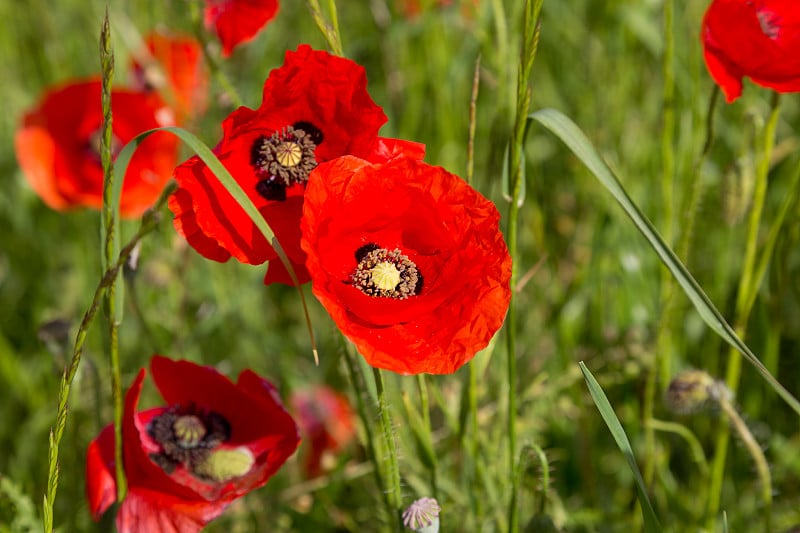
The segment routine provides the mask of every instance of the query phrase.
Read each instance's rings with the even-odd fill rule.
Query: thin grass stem
[[[146,212],[139,229],[132,239],[121,250],[115,264],[105,271],[96,289],[91,303],[83,317],[77,333],[69,366],[64,369],[58,395],[58,403],[55,427],[50,431],[48,462],[48,482],[43,507],[43,528],[45,533],[52,533],[54,518],[53,514],[55,498],[57,493],[59,473],[59,448],[66,425],[68,410],[68,401],[72,383],[79,368],[87,333],[106,291],[114,281],[136,246],[143,238],[157,227],[160,211],[164,206],[169,196],[176,188],[173,181],[164,190],[155,206]]]
[[[344,56],[338,25],[338,18],[336,12],[335,0],[328,0],[331,13],[331,22],[328,22],[323,15],[320,5],[319,0],[308,0],[308,4],[312,17],[320,31],[325,38],[332,53],[338,56]]]
[[[529,109],[531,100],[530,77],[539,39],[540,29],[539,17],[543,0],[526,0],[522,29],[522,42],[517,80],[515,119],[511,135],[509,153],[509,181],[510,203],[508,219],[508,246],[512,261],[512,270],[510,284],[512,288],[517,286],[518,270],[518,232],[520,208],[524,200],[522,196],[524,176],[524,163],[523,148]],[[518,522],[517,494],[519,477],[516,473],[517,469],[517,433],[516,428],[517,406],[517,379],[516,356],[517,317],[517,296],[512,292],[507,318],[506,344],[507,352],[507,375],[508,405],[507,422],[508,444],[508,477],[512,482],[508,513],[508,531],[518,531]]]
[[[102,232],[105,237],[103,248],[103,269],[108,268],[119,252],[120,240],[119,207],[113,195],[115,177],[112,156],[113,135],[112,130],[112,88],[114,72],[114,55],[111,45],[111,33],[107,8],[100,36],[100,51],[102,78],[102,104],[103,116],[101,142],[101,161],[103,172]],[[122,317],[122,294],[117,295],[119,274],[111,282],[105,293],[105,304],[108,317],[109,337],[109,351],[114,419],[115,448],[114,447],[117,500],[122,502],[127,490],[127,486],[123,460],[122,439],[122,426],[123,404],[119,350],[118,330]]]
[[[744,340],[749,317],[755,298],[751,295],[759,289],[762,278],[756,275],[759,228],[766,195],[770,161],[775,142],[775,136],[780,110],[780,99],[778,93],[773,93],[771,113],[764,132],[764,146],[757,167],[753,201],[749,217],[744,259],[737,293],[734,324],[737,335]],[[717,433],[714,459],[712,466],[711,484],[709,490],[708,523],[712,524],[719,510],[730,433],[723,427],[719,427]],[[740,379],[742,361],[740,353],[734,349],[730,349],[728,357],[728,365],[726,375],[726,385],[735,398]]]

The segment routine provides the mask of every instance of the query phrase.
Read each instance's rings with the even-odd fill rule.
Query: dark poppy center
[[[263,197],[270,200],[285,200],[287,188],[295,184],[305,184],[311,171],[317,166],[314,150],[318,144],[315,139],[321,141],[322,133],[310,124],[298,123],[294,126],[288,126],[268,137],[264,135],[257,137],[251,148],[251,163],[258,179],[256,190]]]
[[[415,263],[402,253],[400,249],[389,250],[372,243],[360,247],[355,253],[357,265],[351,276],[350,280],[354,286],[366,294],[373,297],[383,297],[397,299],[406,299],[421,293],[423,285],[423,278]]]
[[[230,426],[227,420],[220,414],[193,408],[185,408],[174,406],[151,421],[148,427],[148,433],[161,447],[161,452],[151,454],[150,458],[168,473],[172,473],[177,466],[183,465],[191,472],[197,474],[206,462],[211,452],[230,437]]]
[[[102,142],[102,128],[99,128],[92,132],[87,140],[85,149],[90,158],[92,158],[97,164],[101,164]],[[111,151],[112,159],[116,157],[121,148],[121,142],[116,136],[112,134],[111,145]]]

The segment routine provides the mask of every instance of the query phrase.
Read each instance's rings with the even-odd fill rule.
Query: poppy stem
[[[420,406],[422,413],[424,427],[427,434],[428,445],[433,451],[433,434],[430,416],[429,397],[427,384],[425,374],[416,374],[417,382],[420,398]],[[437,463],[435,453],[432,454],[431,476],[431,488],[434,499],[438,499]]]
[[[777,92],[773,94],[771,113],[765,129],[763,139],[763,150],[757,166],[752,205],[749,216],[745,254],[736,298],[734,327],[738,336],[744,340],[749,317],[765,271],[756,268],[759,228],[767,190],[768,176],[780,110],[780,98]],[[726,458],[730,434],[726,427],[720,426],[717,431],[716,442],[709,493],[707,521],[709,525],[713,524],[719,510]],[[734,349],[730,349],[726,377],[726,385],[734,398],[738,389],[741,371],[741,355]],[[763,252],[770,253],[772,249],[768,248]]]
[[[400,514],[401,510],[400,503],[401,486],[396,443],[390,414],[388,401],[386,397],[382,372],[378,368],[373,368],[373,374],[375,382],[384,440],[388,454],[387,469],[387,491],[391,509],[390,521],[394,530],[398,530],[400,525]]]
[[[388,496],[388,491],[382,474],[375,442],[375,438],[372,431],[373,417],[368,415],[364,398],[368,395],[365,380],[352,345],[347,343],[343,336],[339,336],[349,376],[356,396],[356,407],[363,426],[366,440],[366,447],[369,458],[373,465],[373,471],[375,475],[377,486],[383,496],[389,520],[393,518],[394,511]]]
[[[532,92],[529,83],[531,73],[538,45],[541,26],[540,16],[543,0],[527,0],[524,9],[522,32],[522,41],[517,79],[515,119],[511,134],[509,151],[509,180],[507,189],[510,193],[510,203],[508,221],[508,242],[509,252],[512,259],[511,288],[516,287],[519,274],[518,255],[518,229],[520,208],[524,201],[524,148]],[[517,399],[516,345],[517,315],[517,296],[512,289],[507,318],[507,351],[508,411],[507,425],[508,439],[508,478],[511,482],[511,491],[508,509],[508,531],[513,532],[519,530],[517,497],[519,477],[517,473],[517,438],[516,433]]]
[[[47,533],[53,532],[54,512],[54,504],[58,486],[59,470],[59,447],[66,425],[69,395],[73,381],[79,367],[88,330],[94,318],[106,291],[116,278],[137,245],[145,236],[155,230],[160,219],[160,212],[177,186],[172,181],[164,190],[155,206],[145,213],[139,229],[132,239],[121,250],[114,264],[105,271],[95,291],[91,304],[84,314],[77,333],[69,366],[64,369],[58,395],[58,403],[55,427],[50,431],[48,462],[48,482],[43,507],[43,530]]]

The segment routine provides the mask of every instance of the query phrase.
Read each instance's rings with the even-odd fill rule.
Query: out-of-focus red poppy
[[[742,78],[747,76],[755,83],[782,93],[800,91],[800,4],[794,0],[714,0],[710,5],[703,20],[701,36],[703,42],[705,62],[712,77],[722,89],[729,103],[737,99],[742,93]]]
[[[279,5],[277,0],[206,0],[206,6],[204,12],[205,25],[216,33],[222,45],[222,57],[228,57],[237,46],[252,40],[263,27],[277,15]]]
[[[49,207],[60,210],[83,206],[101,208],[103,175],[99,151],[102,125],[101,84],[99,79],[72,82],[49,90],[36,108],[25,114],[21,127],[15,134],[15,152],[22,171],[33,189]],[[123,187],[120,212],[123,217],[131,218],[139,216],[154,203],[171,175],[177,156],[177,140],[169,133],[156,133],[144,140],[135,153],[127,170]],[[117,150],[143,131],[162,126],[174,125],[174,114],[157,95],[119,89],[112,91],[113,135],[113,149]]]
[[[203,57],[200,43],[192,36],[162,31],[155,31],[145,36],[144,43],[146,48],[135,54],[132,67],[133,75],[133,86],[142,91],[155,90],[166,94],[164,98],[171,102],[176,114],[177,123],[182,123],[203,113],[208,106],[208,88],[209,82],[208,73]]]
[[[424,146],[416,143],[376,137],[379,129],[387,120],[381,108],[373,102],[366,90],[366,76],[363,68],[351,61],[303,45],[295,52],[287,51],[284,65],[272,71],[265,83],[262,106],[256,110],[240,107],[223,122],[223,138],[214,150],[219,159],[246,192],[269,224],[290,260],[300,283],[309,281],[304,254],[299,246],[300,236],[299,222],[308,173],[320,162],[347,154],[382,160],[404,154],[415,157],[424,156]],[[176,229],[203,257],[224,262],[232,256],[243,263],[258,264],[271,261],[264,282],[292,284],[288,271],[277,258],[276,253],[244,211],[199,158],[193,157],[178,167],[174,174],[179,187],[170,200]]]
[[[305,390],[293,391],[289,401],[291,408],[297,419],[301,434],[307,446],[303,456],[304,471],[309,478],[318,476],[324,472],[326,463],[353,440],[355,436],[354,414],[346,397],[326,386],[319,386]]]
[[[297,427],[282,405],[275,389],[270,383],[249,370],[243,371],[235,384],[212,368],[185,361],[175,361],[155,355],[150,362],[153,379],[167,406],[136,411],[146,370],[141,370],[126,395],[122,427],[125,472],[128,484],[128,492],[118,511],[116,522],[119,533],[195,533],[223,512],[232,501],[263,485],[295,451],[299,443]],[[90,443],[87,453],[87,494],[93,517],[97,520],[116,499],[113,426],[109,425]]]
[[[494,205],[454,174],[419,161],[399,157],[378,166],[354,157],[344,157],[319,165],[310,176],[302,219],[302,247],[308,256],[306,264],[312,279],[313,291],[343,333],[354,343],[370,365],[403,374],[454,372],[487,345],[504,320],[510,298],[511,259],[499,228],[499,214]]]

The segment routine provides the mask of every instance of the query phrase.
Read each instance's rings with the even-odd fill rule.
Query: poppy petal
[[[422,162],[402,157],[377,165],[351,156],[319,165],[312,174],[306,191],[301,238],[314,293],[342,332],[354,343],[370,365],[405,374],[454,372],[486,346],[503,321],[510,298],[511,259],[499,228],[499,214],[494,205],[456,176]],[[363,247],[403,253],[403,269],[413,273],[414,284],[399,294],[396,288],[387,288],[388,294],[368,293],[361,289],[353,276],[359,266]]]
[[[206,6],[204,12],[205,27],[213,28],[222,44],[222,57],[228,57],[236,47],[253,39],[257,34],[278,12],[278,0],[206,0]]]

